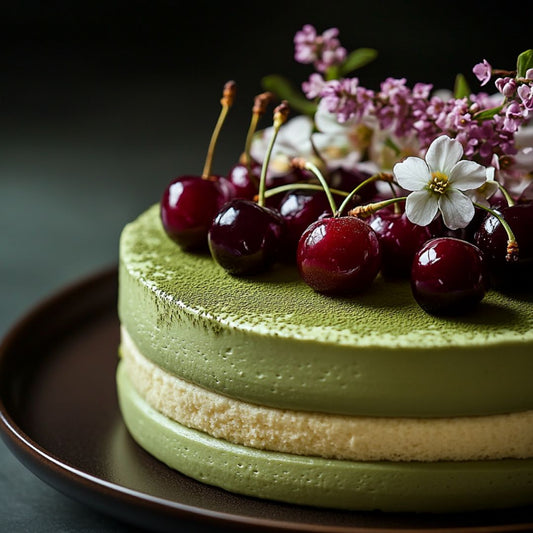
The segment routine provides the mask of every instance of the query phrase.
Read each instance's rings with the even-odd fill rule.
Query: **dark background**
[[[181,2],[177,1],[55,2],[17,1],[0,7],[0,338],[37,302],[65,285],[116,263],[120,230],[124,224],[157,200],[170,178],[180,173],[201,173],[207,145],[218,114],[222,85],[231,78],[238,83],[238,96],[223,130],[215,156],[214,171],[224,173],[238,157],[243,147],[254,95],[261,91],[262,75],[281,73],[299,85],[312,72],[311,67],[294,63],[292,36],[305,23],[314,24],[319,32],[336,25],[346,49],[371,46],[380,52],[377,61],[358,72],[362,84],[373,89],[387,76],[406,77],[409,85],[421,81],[450,89],[458,72],[465,74],[475,90],[479,86],[470,73],[474,64],[485,58],[496,68],[514,68],[517,54],[532,46],[529,18],[522,8],[505,9],[509,3],[490,9],[485,2],[289,2]],[[9,531],[124,531],[128,530],[55,492],[30,473],[0,443],[0,522]]]

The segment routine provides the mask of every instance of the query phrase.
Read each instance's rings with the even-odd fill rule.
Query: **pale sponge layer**
[[[139,395],[128,378],[124,362],[120,362],[117,374],[118,397],[126,426],[139,445],[168,466],[203,483],[213,485],[240,494],[292,503],[339,509],[421,512],[455,512],[529,505],[533,504],[533,459],[509,459],[486,461],[391,462],[359,462],[311,457],[261,450],[227,442],[175,422],[154,409]]]
[[[203,388],[168,373],[142,355],[132,340],[126,329],[122,328],[121,354],[131,383],[149,405],[170,419],[219,439],[253,448],[300,455],[359,461],[464,461],[513,458],[520,459],[533,457],[533,410],[503,415],[433,418],[362,417],[280,409],[247,403]]]

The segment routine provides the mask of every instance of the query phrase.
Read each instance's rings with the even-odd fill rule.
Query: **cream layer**
[[[124,327],[121,331],[121,351],[127,374],[134,387],[150,406],[169,418],[183,425],[203,432],[216,438],[253,448],[300,455],[359,461],[461,461],[514,458],[521,459],[533,457],[533,410],[501,415],[430,418],[412,418],[353,416],[280,409],[247,403],[203,388],[168,373],[143,356]]]

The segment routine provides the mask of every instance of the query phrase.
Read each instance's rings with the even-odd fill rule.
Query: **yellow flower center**
[[[435,193],[444,194],[448,186],[448,176],[441,172],[432,172],[432,177],[428,184],[428,188]]]

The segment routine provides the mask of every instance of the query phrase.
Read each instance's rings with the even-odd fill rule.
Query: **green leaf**
[[[349,73],[366,65],[376,59],[378,53],[375,49],[367,48],[360,48],[351,52],[346,58],[342,65],[340,66],[339,71],[340,76],[344,76]]]
[[[461,73],[456,76],[454,87],[454,98],[460,99],[470,96],[471,92],[470,88],[466,79]]]
[[[273,93],[281,100],[287,100],[292,110],[311,116],[315,113],[317,107],[316,104],[308,100],[303,93],[302,93],[293,86],[289,80],[279,75],[268,75],[262,78],[262,85],[264,89]]]
[[[491,119],[502,110],[503,106],[501,104],[500,106],[493,108],[484,110],[479,112],[475,114],[473,118],[479,121],[482,121]]]
[[[517,78],[525,78],[527,70],[533,67],[533,50],[530,49],[523,52],[518,56],[517,63]]]

